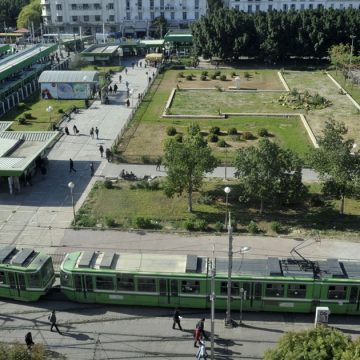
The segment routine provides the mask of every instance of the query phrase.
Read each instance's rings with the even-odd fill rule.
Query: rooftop
[[[51,82],[58,83],[90,83],[97,82],[99,71],[45,71],[41,73],[39,79],[39,83],[53,83]]]

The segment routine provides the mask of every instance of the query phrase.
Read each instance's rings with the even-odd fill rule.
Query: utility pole
[[[214,253],[215,251],[215,245],[213,245],[213,249],[211,265],[211,293],[210,297],[211,303],[211,360],[215,360],[214,353],[214,336],[215,326],[214,322],[215,318],[215,284],[216,266]]]
[[[232,289],[231,285],[232,281],[231,282],[232,272],[232,262],[233,258],[232,243],[233,238],[232,235],[231,218],[231,214],[229,211],[228,228],[229,245],[228,254],[228,272],[227,293],[227,306],[225,324],[226,327],[231,327],[233,326],[233,322],[231,318],[231,295]]]

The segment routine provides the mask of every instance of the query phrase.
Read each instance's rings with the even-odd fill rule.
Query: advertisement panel
[[[87,99],[90,95],[90,86],[89,84],[79,83],[73,83],[75,84],[67,83],[61,83],[57,84],[57,94],[59,99]]]
[[[56,83],[41,83],[41,95],[43,99],[57,99],[58,97],[57,91],[57,87]]]

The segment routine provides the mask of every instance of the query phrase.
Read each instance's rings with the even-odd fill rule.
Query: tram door
[[[14,297],[18,297],[22,296],[22,291],[26,290],[25,276],[23,274],[11,272],[9,271],[8,273],[9,281],[10,295]]]
[[[159,279],[159,299],[158,301],[159,305],[179,305],[179,285],[178,280],[170,279]]]
[[[355,313],[359,314],[360,310],[360,288],[356,286],[351,286],[350,290],[349,299],[349,303],[347,307],[349,313]]]
[[[253,282],[245,282],[247,283],[242,283],[242,287],[246,292],[246,296],[244,296],[243,305],[244,310],[261,310],[262,308],[262,285],[261,283]]]
[[[91,302],[94,301],[93,284],[92,280],[92,276],[85,275],[81,274],[82,275],[74,275],[74,280],[76,295],[76,300],[83,301],[87,301]]]

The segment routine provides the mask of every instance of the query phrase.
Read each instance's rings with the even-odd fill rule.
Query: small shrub
[[[18,110],[23,111],[28,109],[28,107],[26,103],[22,102],[18,103],[16,107],[17,107]]]
[[[231,136],[232,140],[235,141],[242,141],[242,138],[240,134],[235,135]]]
[[[59,114],[63,114],[64,112],[65,111],[61,108],[57,110],[59,111],[58,112]]]
[[[247,80],[249,80],[251,76],[249,72],[244,72],[244,78]]]
[[[30,113],[26,113],[24,114],[25,118],[26,119],[32,119],[32,114]]]
[[[227,147],[227,144],[225,140],[223,139],[222,139],[218,142],[218,146],[222,148],[223,148]]]
[[[143,164],[151,164],[152,162],[149,156],[147,155],[142,155],[141,158]]]
[[[206,231],[208,227],[208,223],[203,219],[196,219],[194,223],[195,229],[195,230],[200,231]]]
[[[137,228],[146,229],[146,228],[148,229],[153,227],[153,225],[150,219],[142,217],[136,217],[135,221],[135,225]]]
[[[97,66],[93,66],[94,71],[95,70],[98,70],[98,67]]]
[[[26,124],[26,120],[25,117],[20,117],[17,119],[19,124],[22,125]]]
[[[183,139],[183,135],[181,134],[176,134],[174,138],[176,142],[182,143]]]
[[[217,76],[216,74],[213,74],[209,77],[213,80],[216,80]]]
[[[321,207],[325,205],[325,203],[321,196],[317,194],[313,194],[315,195],[311,196],[310,201],[310,205],[314,207]]]
[[[176,135],[177,131],[175,127],[171,126],[169,126],[166,130],[166,132],[168,136],[172,136]]]
[[[259,233],[259,228],[255,221],[250,221],[250,222],[247,227],[247,231],[252,234],[255,234]]]
[[[237,135],[237,129],[235,128],[232,128],[228,129],[228,135]]]
[[[116,222],[112,217],[107,215],[108,216],[105,216],[104,220],[107,227],[114,227],[116,226]]]
[[[105,180],[104,183],[104,187],[107,189],[111,189],[113,188],[113,184],[112,181],[108,180]]]
[[[221,75],[221,71],[215,71],[214,75],[216,76],[220,76]]]
[[[252,140],[254,137],[252,133],[250,132],[244,132],[243,135],[243,139],[246,140]]]
[[[214,134],[209,134],[208,139],[208,141],[214,143],[218,142],[219,138],[218,139],[218,135]]]
[[[219,221],[214,224],[214,228],[216,231],[217,232],[221,232],[223,230],[224,226],[225,225],[221,222]]]
[[[206,81],[207,77],[205,75],[201,75],[200,79],[202,80],[200,81]]]
[[[282,232],[282,228],[281,224],[277,221],[275,221],[271,223],[271,230],[276,233],[280,233]]]
[[[187,76],[186,74],[186,80],[191,81],[193,79],[193,75],[192,74],[188,74]]]
[[[214,203],[214,199],[209,195],[207,194],[203,194],[199,197],[198,202],[199,204],[212,205]]]
[[[194,231],[195,229],[195,227],[194,220],[190,219],[188,219],[184,221],[182,225],[185,230],[190,231]]]
[[[201,75],[207,77],[208,75],[208,71],[202,71]]]
[[[209,132],[211,134],[213,134],[220,135],[220,128],[216,126],[212,126]]]
[[[194,136],[201,132],[200,126],[196,123],[194,122],[192,123],[188,126],[187,131],[191,136]]]
[[[222,81],[226,81],[227,79],[226,75],[224,74],[223,73],[220,77],[221,82]]]
[[[261,137],[268,137],[269,135],[269,133],[267,129],[265,128],[261,128],[260,130],[259,128],[258,135]]]
[[[182,72],[180,72],[177,74],[177,78],[184,78],[184,73]]]
[[[97,222],[96,220],[97,219],[92,216],[86,214],[76,215],[76,226],[85,227],[95,227]]]
[[[236,77],[236,72],[231,72],[231,77]]]

